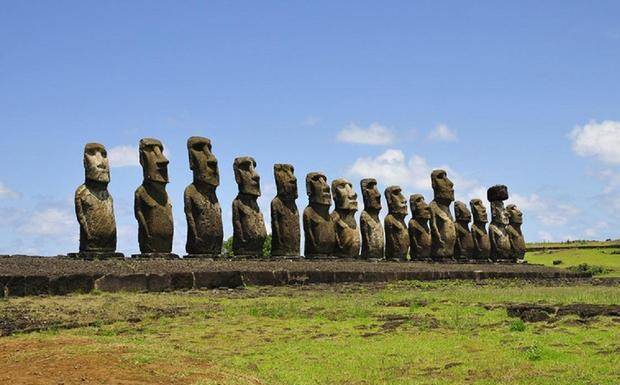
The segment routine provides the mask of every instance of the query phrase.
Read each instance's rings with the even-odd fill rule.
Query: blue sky
[[[407,194],[422,193],[431,201],[430,169],[447,166],[459,199],[470,200],[495,183],[508,184],[513,200],[523,208],[527,240],[602,239],[620,237],[620,46],[620,2],[558,1],[482,2],[442,1],[312,1],[215,2],[135,1],[4,2],[0,16],[0,253],[57,254],[77,250],[78,227],[72,205],[74,190],[83,181],[82,152],[85,142],[100,141],[113,153],[110,190],[114,197],[119,235],[119,250],[128,254],[137,251],[137,227],[132,210],[133,191],[141,183],[141,170],[136,164],[137,141],[143,136],[162,139],[171,161],[169,192],[175,209],[175,251],[182,254],[186,233],[181,194],[191,178],[184,141],[191,135],[209,136],[220,163],[221,183],[218,193],[223,209],[226,236],[231,234],[230,206],[236,191],[231,165],[235,156],[254,155],[262,178],[263,195],[259,201],[267,219],[269,202],[275,193],[272,165],[277,162],[293,163],[300,182],[308,171],[323,170],[329,178],[348,177],[358,191],[361,177],[376,177],[382,186],[399,183]],[[307,203],[302,182],[299,208]]]

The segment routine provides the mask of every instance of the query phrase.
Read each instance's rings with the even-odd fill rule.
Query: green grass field
[[[607,248],[603,249],[574,249],[552,250],[528,252],[525,259],[530,263],[542,264],[552,266],[554,260],[562,261],[556,266],[562,268],[567,268],[585,263],[592,266],[598,266],[602,267],[607,271],[599,276],[620,277],[620,249],[612,249]],[[618,251],[618,255],[613,253]]]
[[[194,291],[183,293],[117,294],[105,293],[59,297],[20,298],[0,300],[0,325],[7,331],[14,327],[14,335],[0,338],[0,383],[33,384],[245,384],[576,384],[617,385],[620,381],[620,318],[604,316],[582,319],[577,316],[564,316],[549,322],[525,323],[508,315],[504,305],[510,303],[574,304],[620,304],[620,287],[586,285],[553,287],[514,281],[486,281],[481,284],[463,281],[381,284],[263,288],[229,291]],[[29,333],[18,332],[25,329],[37,330]]]

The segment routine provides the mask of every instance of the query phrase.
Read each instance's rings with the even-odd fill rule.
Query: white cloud
[[[583,126],[577,126],[570,132],[569,137],[572,142],[572,148],[574,152],[581,156],[594,156],[603,162],[615,164],[620,164],[620,122],[607,120],[600,123],[592,121]]]
[[[72,228],[77,226],[75,220],[71,214],[67,211],[56,208],[50,208],[40,211],[34,212],[26,223],[19,227],[19,231],[27,234],[43,236],[60,235],[65,235],[72,232]]]
[[[438,124],[428,135],[428,140],[439,141],[457,141],[458,137],[455,131],[450,129],[447,125],[443,124]]]
[[[486,190],[477,181],[467,179],[447,166],[431,167],[425,158],[414,154],[407,160],[403,152],[396,149],[389,149],[376,157],[366,157],[358,158],[349,168],[347,173],[352,176],[362,178],[372,177],[377,179],[381,185],[398,185],[413,192],[426,192],[432,190],[430,176],[433,169],[440,168],[447,171],[449,178],[454,182],[457,198],[466,201],[473,198],[482,198],[486,196]]]
[[[540,223],[545,226],[554,227],[566,225],[569,221],[581,212],[578,208],[570,204],[542,197],[535,193],[528,196],[523,196],[519,194],[511,194],[509,202],[515,204],[523,211],[533,214]]]
[[[111,148],[108,152],[109,163],[111,167],[139,166],[139,153],[137,148],[132,146],[126,145],[122,145]]]
[[[0,199],[20,198],[20,194],[13,190],[8,187],[1,182],[0,183]]]
[[[374,122],[367,128],[363,128],[358,126],[354,123],[349,124],[348,126],[340,131],[337,136],[337,140],[341,142],[350,143],[374,145],[388,145],[394,141],[394,135],[392,131],[376,122]]]

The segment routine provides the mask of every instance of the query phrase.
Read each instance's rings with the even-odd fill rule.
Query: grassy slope
[[[584,263],[591,265],[603,266],[610,271],[603,276],[620,276],[620,254],[611,254],[617,249],[575,249],[573,250],[558,250],[543,252],[545,251],[528,252],[526,255],[526,260],[531,263],[537,263],[552,266],[554,260],[560,260],[563,262],[556,267],[566,267],[578,265]]]
[[[620,304],[620,287],[575,286],[571,287],[530,286],[519,282],[497,281],[480,286],[472,282],[429,282],[408,282],[379,287],[366,285],[314,286],[303,288],[251,288],[245,291],[150,294],[109,294],[40,298],[25,298],[0,301],[0,316],[10,319],[44,320],[49,323],[60,322],[96,323],[92,326],[11,336],[0,340],[14,343],[33,340],[47,342],[76,338],[88,342],[62,347],[67,357],[122,348],[123,361],[129,365],[151,367],[165,363],[179,368],[174,379],[192,378],[188,385],[260,383],[275,384],[615,384],[620,383],[620,324],[606,316],[583,324],[571,316],[554,323],[527,324],[524,331],[512,331],[518,323],[502,309],[486,310],[482,305],[506,302],[538,302],[554,304],[583,303]],[[213,366],[230,375],[217,379],[196,379],[195,375]],[[17,353],[37,356],[37,350]]]

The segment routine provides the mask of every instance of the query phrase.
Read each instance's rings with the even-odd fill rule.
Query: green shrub
[[[581,263],[581,264],[574,266],[570,266],[568,269],[574,272],[582,272],[589,273],[593,275],[599,275],[607,273],[612,271],[602,266],[594,265],[590,265],[586,263]]]
[[[510,331],[519,331],[517,332],[525,331],[526,327],[525,323],[520,319],[515,319],[517,320],[514,320],[510,323],[509,328]]]

